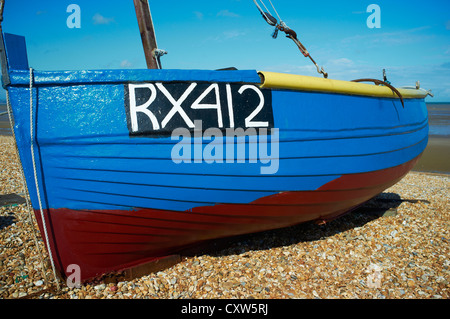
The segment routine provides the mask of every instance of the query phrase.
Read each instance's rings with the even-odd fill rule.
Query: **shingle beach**
[[[449,201],[450,175],[411,172],[400,182],[352,213],[323,225],[307,223],[284,229],[241,237],[237,240],[230,240],[229,245],[187,257],[172,267],[130,280],[102,281],[83,284],[80,288],[70,288],[62,281],[60,291],[54,288],[53,277],[42,239],[35,225],[30,222],[26,203],[15,204],[2,203],[0,210],[0,298],[67,299],[170,299],[174,298],[189,299],[282,299],[287,298],[316,299],[448,299],[450,295],[450,236]],[[15,194],[25,197],[19,168],[12,137],[0,136],[0,195]],[[47,281],[42,272],[40,250],[43,254]],[[36,247],[35,232],[40,249]]]

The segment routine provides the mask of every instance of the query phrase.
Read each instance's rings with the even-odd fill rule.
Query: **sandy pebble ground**
[[[192,256],[169,268],[131,280],[114,282],[93,282],[77,288],[69,288],[62,281],[60,291],[55,290],[52,273],[41,238],[33,236],[36,225],[29,222],[29,214],[26,204],[7,205],[0,208],[0,298],[59,299],[170,299],[174,298],[189,299],[280,299],[289,298],[314,299],[448,299],[450,295],[450,257],[449,199],[450,175],[437,175],[412,172],[401,181],[359,209],[341,218],[324,225],[307,223],[285,229],[250,235],[232,242],[224,248]],[[23,194],[20,172],[11,137],[0,137],[0,194]],[[42,264],[39,250],[45,259]]]

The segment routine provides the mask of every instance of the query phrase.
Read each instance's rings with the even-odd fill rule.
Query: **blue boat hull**
[[[407,173],[427,145],[428,131],[427,111],[423,99],[407,99],[404,109],[398,99],[380,98],[324,93],[270,90],[273,125],[267,132],[237,136],[227,136],[212,138],[204,135],[205,131],[185,130],[186,136],[147,133],[133,134],[127,115],[126,91],[130,81],[122,78],[120,83],[63,83],[48,83],[49,73],[41,85],[36,72],[31,105],[29,89],[18,85],[8,88],[14,112],[16,138],[33,206],[40,221],[40,207],[37,196],[38,190],[59,271],[64,273],[69,264],[82,265],[84,279],[125,268],[172,254],[187,246],[204,240],[287,226],[310,220],[325,220],[339,215],[365,202],[396,182]],[[184,91],[192,83],[200,83],[196,79],[175,84],[151,78],[148,70],[139,83],[161,83],[168,87],[182,85]],[[35,161],[31,158],[30,125],[30,104],[33,112],[34,147]],[[265,140],[267,149],[263,154],[252,152],[252,145],[262,147]],[[240,86],[257,84],[244,82],[238,77],[234,83],[226,79],[226,83]],[[358,180],[357,185],[348,187],[344,181],[350,177]],[[238,146],[243,146],[246,152],[238,153]],[[338,186],[320,193],[334,183]],[[38,189],[34,177],[34,168],[37,174]],[[235,151],[230,154],[230,143]]]
[[[336,217],[360,205],[394,184],[408,173],[426,147],[428,139],[428,118],[424,98],[404,98],[404,107],[397,96],[388,97],[283,88],[263,88],[262,79],[256,71],[144,70],[46,72],[29,70],[26,57],[17,56],[16,69],[9,69],[6,84],[15,122],[14,133],[32,204],[42,233],[48,240],[48,247],[56,267],[61,274],[69,276],[73,263],[80,266],[82,280],[125,269],[178,253],[184,248],[206,240],[284,227],[311,220],[325,221]],[[11,41],[21,47],[21,38],[11,37]]]

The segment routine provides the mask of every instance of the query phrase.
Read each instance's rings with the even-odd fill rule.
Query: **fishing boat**
[[[55,271],[66,279],[72,272],[71,265],[79,265],[82,281],[163,260],[206,241],[286,227],[309,221],[326,222],[349,212],[398,182],[412,169],[428,143],[428,120],[425,98],[431,93],[419,87],[395,88],[385,79],[348,81],[330,79],[324,69],[317,67],[319,77],[250,70],[182,70],[161,68],[161,52],[155,47],[145,50],[149,69],[122,70],[43,71],[29,68],[25,39],[21,36],[1,32],[2,79],[14,121],[14,135],[33,210]],[[292,30],[265,11],[258,7],[268,23],[294,41],[303,54],[315,63]],[[143,0],[135,2],[145,47],[152,46],[148,31],[152,21]]]

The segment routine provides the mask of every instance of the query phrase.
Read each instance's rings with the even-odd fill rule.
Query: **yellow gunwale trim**
[[[310,76],[297,75],[272,72],[258,71],[262,81],[261,88],[278,89],[317,92],[323,92],[343,94],[354,95],[378,97],[395,98],[399,98],[391,89],[385,86],[356,82],[328,79]],[[425,98],[428,94],[428,92],[424,90],[410,89],[398,89],[403,98]]]

